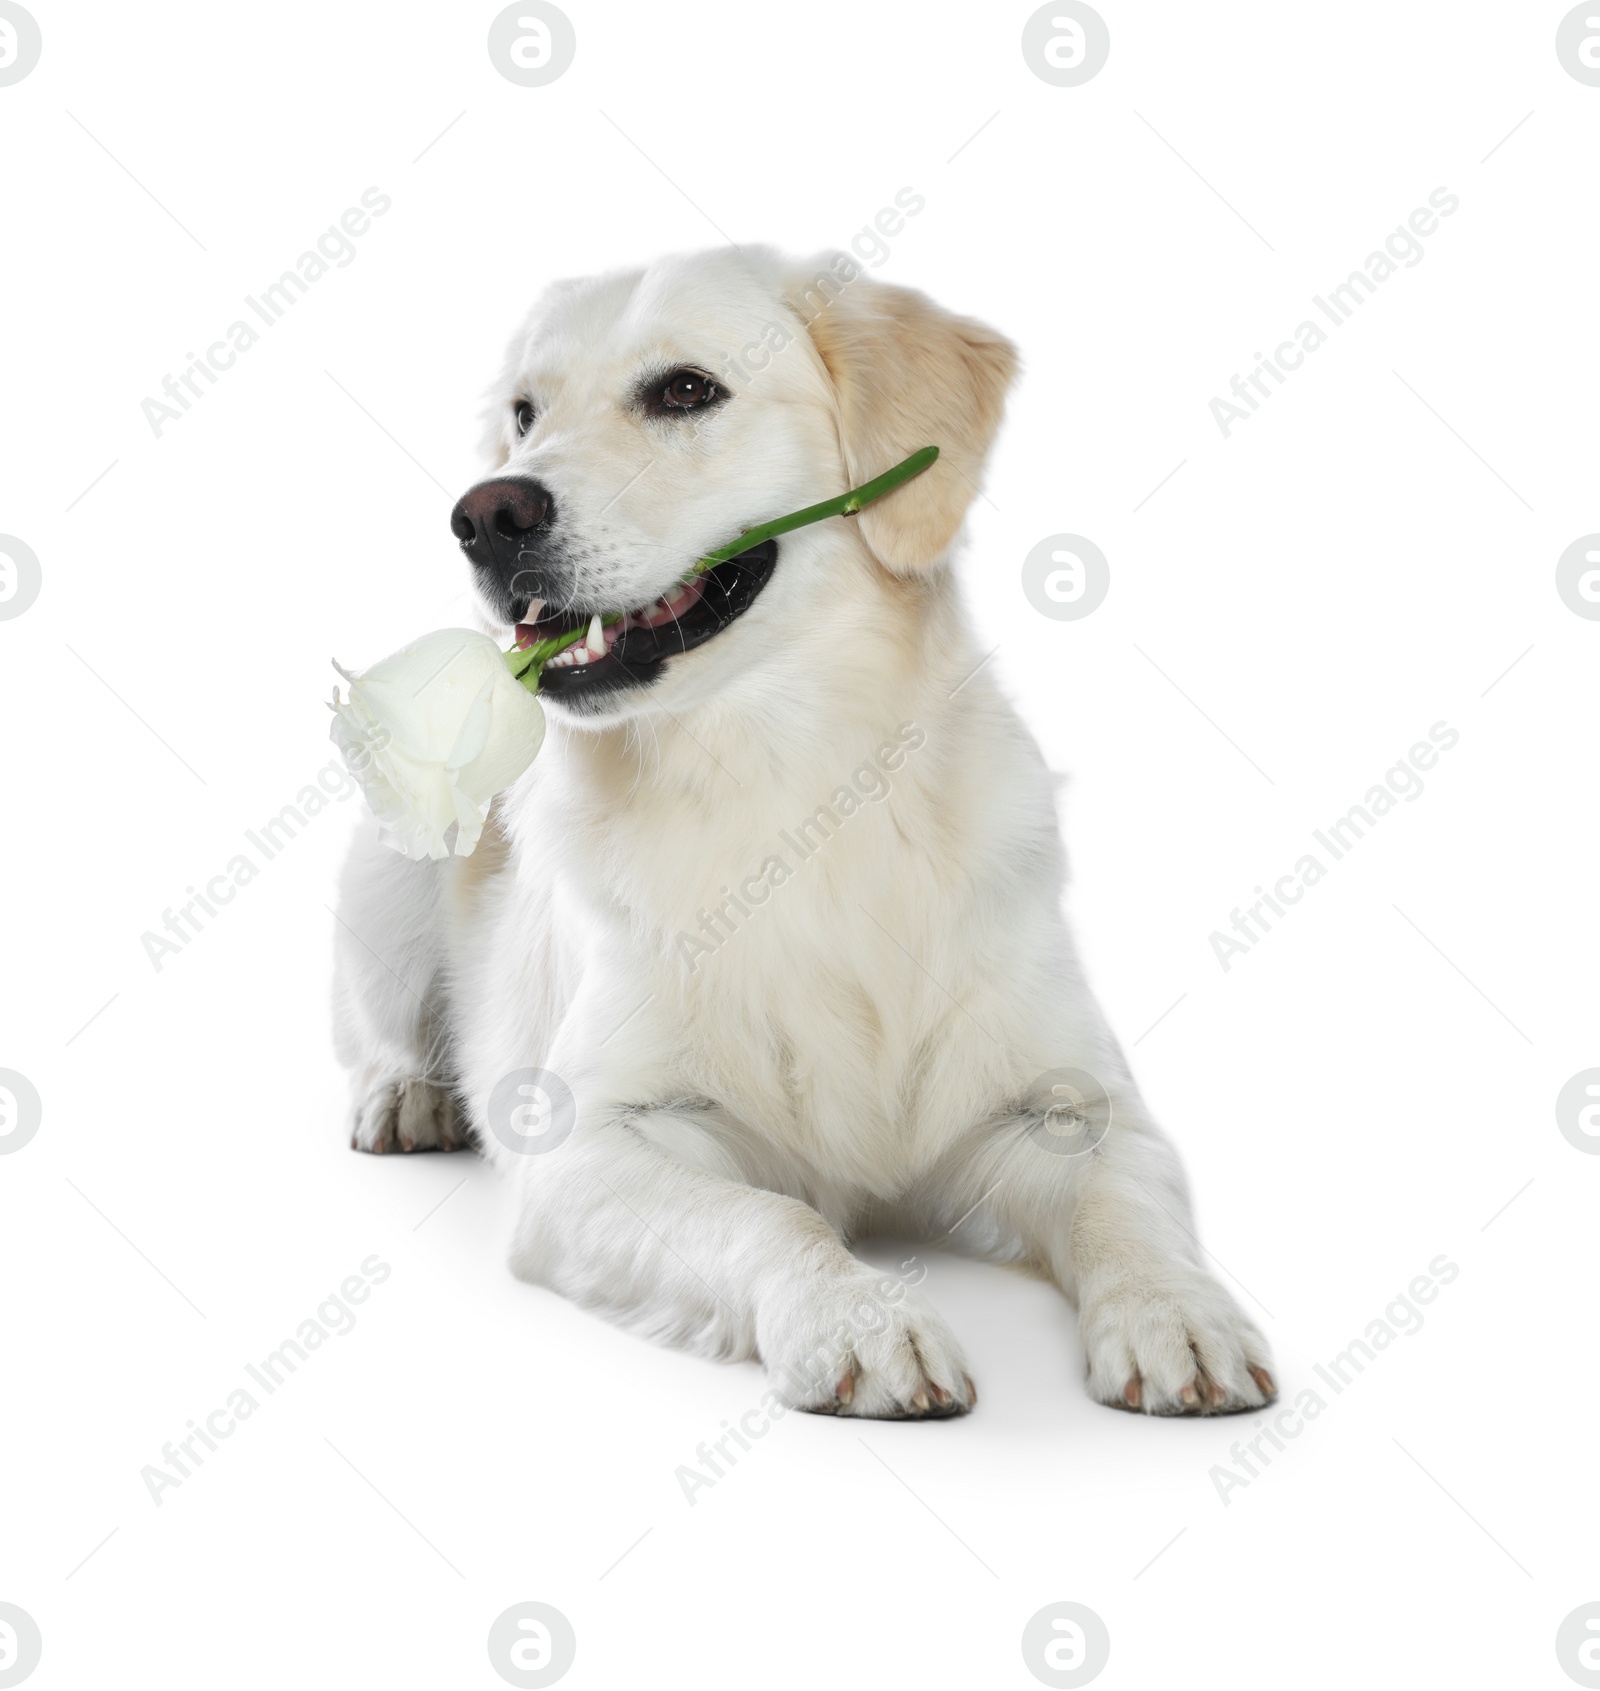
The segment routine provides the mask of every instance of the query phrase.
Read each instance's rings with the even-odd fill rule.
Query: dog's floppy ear
[[[788,298],[803,320],[831,378],[837,399],[841,444],[851,487],[882,473],[922,446],[938,445],[941,456],[931,468],[862,511],[856,519],[871,550],[890,569],[907,574],[933,563],[949,548],[980,485],[984,461],[1001,422],[1005,394],[1017,370],[1017,352],[1008,340],[979,322],[947,312],[919,292],[867,278],[855,261],[840,254],[804,271],[789,284]]]

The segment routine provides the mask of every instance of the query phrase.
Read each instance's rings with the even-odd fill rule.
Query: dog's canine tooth
[[[596,611],[591,620],[584,643],[589,653],[596,657],[604,657],[607,648],[601,615]]]

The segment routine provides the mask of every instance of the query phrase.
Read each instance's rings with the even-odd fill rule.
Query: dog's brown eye
[[[675,410],[689,410],[708,404],[718,396],[716,384],[701,374],[686,370],[677,372],[669,378],[661,394],[661,401],[664,407]]]
[[[535,414],[532,405],[526,401],[519,401],[515,408],[515,420],[519,437],[527,434],[535,419]]]
[[[652,372],[642,376],[633,394],[634,404],[648,416],[656,418],[704,410],[721,404],[730,397],[728,391],[703,371],[692,367],[681,367],[662,374]]]

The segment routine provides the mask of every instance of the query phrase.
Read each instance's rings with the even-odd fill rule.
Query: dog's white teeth
[[[680,582],[660,597],[623,615],[607,629],[599,612],[594,614],[582,640],[567,648],[549,661],[547,667],[565,667],[581,664],[606,656],[616,640],[633,628],[659,626],[663,619],[676,616],[685,605],[695,602],[696,594],[691,583]]]

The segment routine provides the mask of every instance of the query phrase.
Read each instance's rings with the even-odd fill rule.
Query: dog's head
[[[830,569],[877,569],[904,577],[933,569],[947,554],[978,484],[1016,362],[1011,344],[979,323],[947,313],[919,294],[873,280],[843,254],[796,266],[761,248],[666,259],[645,270],[553,285],[514,341],[488,413],[491,474],[460,499],[451,518],[490,618],[525,644],[603,619],[604,656],[580,641],[545,668],[542,695],[586,718],[608,720],[705,696],[826,612]],[[828,543],[840,519],[763,544],[697,577],[694,562],[753,526],[858,486],[928,443],[942,450],[935,466],[853,518],[864,547]]]

